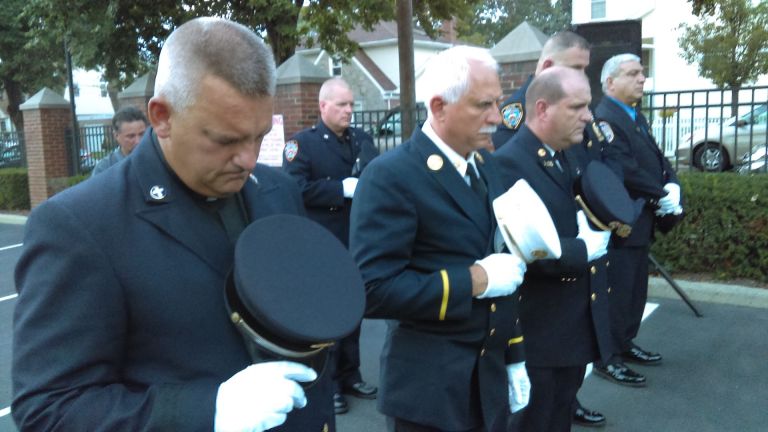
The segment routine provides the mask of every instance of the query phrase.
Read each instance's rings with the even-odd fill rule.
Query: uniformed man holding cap
[[[555,224],[562,248],[562,255],[558,260],[548,259],[530,264],[520,291],[520,315],[526,341],[526,364],[532,387],[530,402],[522,418],[522,431],[570,431],[573,405],[588,363],[608,355],[612,351],[608,315],[607,248],[611,232],[590,225],[587,216],[574,199],[574,184],[586,167],[585,149],[579,145],[585,125],[591,118],[588,105],[592,97],[586,75],[571,68],[555,66],[543,71],[533,80],[526,94],[527,118],[515,137],[494,153],[504,180],[503,184],[506,188],[522,178],[527,181],[544,202]],[[615,187],[622,188],[617,179]]]
[[[87,181],[56,195],[33,210],[27,223],[23,249],[14,274],[19,295],[14,317],[12,415],[20,431],[62,430],[261,431],[269,429],[301,432],[334,430],[331,384],[311,368],[298,362],[278,359],[254,363],[246,343],[227,310],[224,287],[233,266],[236,241],[249,223],[271,215],[304,213],[296,183],[278,170],[256,164],[261,142],[272,126],[275,67],[272,52],[248,27],[224,19],[197,18],[175,29],[164,44],[159,59],[154,95],[147,106],[151,127],[130,157],[100,175],[100,181]],[[285,289],[279,281],[263,280],[267,293]],[[271,238],[257,238],[262,247],[272,248]],[[305,391],[299,383],[314,382]],[[296,266],[295,272],[307,271],[306,267]]]
[[[429,59],[422,79],[428,86],[428,119],[404,144],[372,161],[360,179],[352,210],[350,249],[361,270],[367,293],[366,316],[390,320],[381,362],[379,410],[387,416],[391,431],[476,431],[505,430],[510,411],[517,412],[527,404],[528,386],[523,354],[523,339],[517,320],[515,292],[526,268],[522,258],[496,248],[497,227],[490,203],[503,192],[496,176],[495,164],[485,148],[500,119],[497,102],[501,96],[497,64],[487,50],[457,45]]]
[[[324,82],[319,92],[319,103],[320,119],[317,124],[298,133],[286,142],[283,158],[283,169],[296,180],[301,190],[308,217],[329,229],[344,245],[348,245],[350,210],[359,176],[363,170],[378,153],[370,136],[362,130],[350,126],[354,102],[353,93],[347,82],[337,76]],[[334,378],[337,388],[334,398],[335,412],[340,414],[348,411],[348,403],[343,395],[347,394],[366,399],[375,399],[378,388],[363,381],[360,370],[359,340],[360,330],[354,332],[333,348],[335,369]]]

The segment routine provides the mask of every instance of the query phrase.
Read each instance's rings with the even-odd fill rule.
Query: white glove
[[[516,255],[508,253],[495,253],[477,261],[476,264],[480,265],[486,272],[488,279],[488,285],[485,291],[476,297],[479,298],[489,298],[510,295],[514,293],[523,280],[523,276],[526,269],[526,263]]]
[[[303,408],[307,403],[304,391],[296,381],[307,382],[317,379],[317,373],[310,368],[298,363],[286,361],[276,361],[250,365],[230,378],[219,386],[216,401],[214,425],[214,432],[260,432],[284,424],[288,413],[294,408]]]
[[[674,214],[678,215],[682,213],[682,208],[680,204],[680,186],[675,183],[666,183],[663,188],[668,194],[658,200],[660,208],[655,212],[659,217],[667,214]]]
[[[349,177],[342,180],[343,192],[343,197],[352,199],[358,182],[358,178],[353,177]]]
[[[520,362],[507,365],[509,403],[511,413],[514,413],[524,408],[529,402],[531,385],[525,366],[525,362]]]
[[[577,214],[578,233],[577,238],[582,240],[585,244],[587,249],[588,261],[592,261],[604,256],[607,252],[608,243],[611,235],[611,231],[596,231],[591,228],[584,213],[580,210]]]

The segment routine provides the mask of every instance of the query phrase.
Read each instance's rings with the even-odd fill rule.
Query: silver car
[[[694,167],[704,171],[717,172],[729,169],[740,163],[745,155],[760,147],[765,146],[768,142],[766,127],[768,123],[768,104],[759,104],[751,111],[741,116],[728,119],[721,124],[711,124],[693,131],[680,145],[676,152],[677,160],[682,163],[692,163]]]

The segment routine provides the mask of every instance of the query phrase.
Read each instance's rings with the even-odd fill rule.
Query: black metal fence
[[[70,171],[71,175],[77,175],[89,173],[94,167],[99,160],[106,156],[117,147],[117,143],[112,132],[112,125],[95,125],[81,126],[79,129],[79,143],[75,146],[71,128],[66,131],[66,141],[68,145],[70,161]]]
[[[401,110],[399,106],[390,110],[378,110],[356,111],[353,114],[353,118],[351,126],[362,129],[372,135],[375,144],[381,153],[392,149],[403,141],[409,137],[402,137],[402,127]],[[426,107],[422,104],[417,104],[414,113],[416,122],[420,123],[426,120],[427,114]]]
[[[17,132],[0,132],[0,168],[26,167],[26,155],[23,132]]]

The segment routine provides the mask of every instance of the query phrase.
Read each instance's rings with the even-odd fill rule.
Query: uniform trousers
[[[523,413],[520,430],[524,432],[566,432],[571,430],[572,416],[572,408],[578,391],[583,381],[586,368],[586,365],[570,367],[543,367],[525,366],[531,383],[531,391],[529,403]]]
[[[360,368],[359,340],[361,329],[360,325],[351,334],[343,338],[335,344],[332,350],[333,362],[336,368],[333,377],[335,384],[337,387],[336,392],[341,393],[343,388],[351,386],[362,381]]]
[[[648,258],[649,246],[613,248],[609,249],[609,259],[611,264],[608,269],[608,275],[609,285],[612,289],[610,300],[611,332],[614,339],[615,346],[619,353],[627,351],[633,346],[632,340],[637,336],[642,319],[647,298],[648,286]]]

